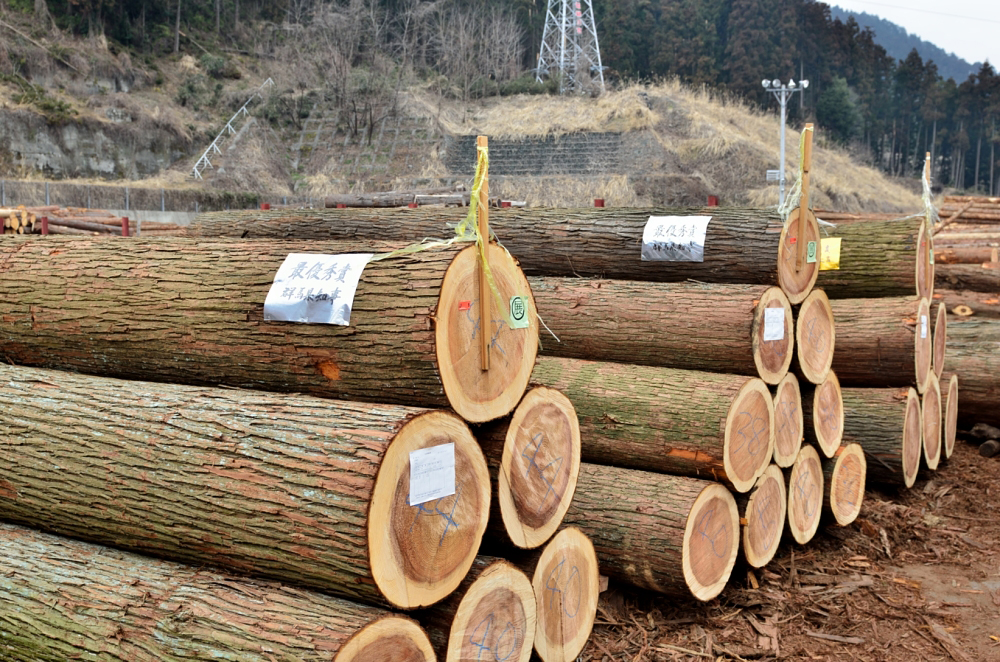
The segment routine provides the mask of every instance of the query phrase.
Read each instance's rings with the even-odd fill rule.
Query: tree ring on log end
[[[932,372],[932,363],[933,351],[931,327],[933,321],[930,315],[930,307],[927,299],[921,299],[918,304],[915,328],[915,382],[918,393],[924,393],[929,383],[929,378]]]
[[[939,382],[936,376],[931,372],[928,387],[924,393],[921,407],[923,447],[924,459],[928,468],[935,471],[938,467],[942,452],[942,402]]]
[[[556,534],[543,550],[535,568],[532,583],[536,604],[537,621],[534,640],[535,649],[544,662],[571,662],[581,653],[591,633],[596,615],[599,590],[599,569],[595,550],[589,538],[576,527],[567,527]]]
[[[789,372],[777,386],[774,398],[775,438],[773,457],[774,463],[783,468],[791,467],[797,456],[802,444],[804,425],[803,411],[801,401],[801,393],[798,381],[794,374]]]
[[[699,494],[690,510],[686,521],[682,547],[682,564],[684,579],[694,597],[703,601],[711,600],[721,592],[727,583],[735,563],[739,548],[739,517],[737,504],[732,494],[722,484],[710,483]]]
[[[540,386],[529,390],[515,410],[507,430],[498,481],[498,500],[503,523],[511,542],[518,547],[532,549],[541,545],[555,533],[571,503],[575,492],[581,462],[580,429],[575,409],[569,399],[556,389]]]
[[[799,210],[795,209],[791,213],[780,234],[777,269],[779,285],[793,305],[804,301],[814,286],[818,275],[820,233],[815,215],[810,210],[807,214],[804,233],[799,232]],[[816,243],[816,261],[810,263],[804,256],[800,271],[796,271],[797,244],[799,240]]]
[[[795,341],[793,331],[794,325],[790,303],[782,290],[778,287],[770,287],[762,295],[754,313],[752,336],[752,349],[754,360],[759,376],[770,385],[778,384],[787,373],[792,359]],[[784,312],[783,332],[781,340],[765,340],[765,311],[769,308],[782,308]]]
[[[907,392],[907,398],[905,414],[903,424],[901,453],[904,485],[908,488],[912,487],[916,480],[920,464],[920,459],[922,452],[922,421],[920,399],[915,389],[910,387]]]
[[[917,296],[930,300],[933,294],[935,265],[931,262],[930,256],[933,249],[933,239],[927,234],[927,223],[921,223],[917,238],[916,265],[915,271]]]
[[[944,303],[939,303],[937,309],[936,317],[933,329],[933,357],[932,361],[933,371],[938,379],[942,377],[945,361],[947,338],[947,310]]]
[[[536,626],[536,602],[531,583],[522,571],[506,561],[497,561],[484,570],[468,589],[460,602],[450,628],[446,660],[470,660],[491,659],[512,662],[528,662],[532,651]]]
[[[454,410],[467,421],[477,423],[490,421],[510,413],[523,396],[533,369],[538,347],[538,323],[534,302],[529,285],[516,261],[501,247],[490,243],[488,251],[491,272],[505,309],[500,311],[495,295],[490,297],[491,343],[489,371],[482,371],[480,344],[479,255],[474,245],[459,252],[448,268],[442,282],[436,315],[435,340],[438,366],[445,394]],[[510,313],[505,307],[513,296],[527,296],[527,306],[517,309],[527,318],[528,328],[508,328]]]
[[[795,347],[797,354],[799,368],[806,379],[813,384],[819,384],[823,382],[831,368],[833,359],[836,339],[834,315],[828,298],[823,290],[814,290],[801,305],[797,315]]]
[[[813,395],[811,424],[813,428],[820,450],[825,457],[832,458],[841,445],[844,429],[844,409],[841,389],[838,378],[834,372],[830,371],[825,381],[814,389]]]
[[[388,447],[378,472],[369,509],[368,528],[369,561],[375,582],[383,596],[394,606],[407,609],[431,605],[454,591],[470,569],[477,553],[487,524],[490,504],[490,481],[486,461],[478,444],[464,422],[451,412],[433,411],[415,417],[403,425]],[[412,506],[409,505],[410,452],[448,443],[455,443],[455,494]]]
[[[744,556],[748,564],[756,568],[763,567],[771,561],[778,549],[786,518],[787,498],[783,473],[779,467],[773,464],[767,467],[749,496],[744,515],[746,522],[743,528],[743,548]]]
[[[819,454],[812,445],[804,445],[790,473],[788,485],[788,517],[789,529],[795,541],[801,544],[806,544],[813,538],[819,526],[824,494],[823,484],[824,478]]]
[[[771,461],[774,447],[774,408],[770,391],[762,380],[754,378],[748,380],[740,389],[729,408],[725,425],[723,460],[726,477],[737,492],[748,492]]]
[[[860,512],[863,503],[866,481],[867,465],[863,449],[860,444],[852,443],[840,448],[835,458],[829,486],[829,507],[838,525],[847,526],[855,521]]]
[[[957,428],[959,387],[957,375],[952,374],[948,380],[948,387],[946,399],[944,423],[944,438],[943,455],[944,459],[950,458],[953,452],[957,433]]]
[[[334,662],[434,662],[436,658],[432,645],[423,629],[414,621],[406,617],[394,615],[376,619],[354,633],[344,644],[333,658]]]

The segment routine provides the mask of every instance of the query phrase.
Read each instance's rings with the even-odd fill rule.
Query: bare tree
[[[515,18],[501,9],[494,8],[488,13],[466,8],[455,8],[441,14],[437,23],[435,46],[438,69],[461,87],[461,98],[468,99],[476,87],[484,87],[487,80],[494,80],[497,86],[519,74],[519,64],[523,50],[523,34]]]
[[[180,28],[181,11],[182,5],[182,0],[177,0],[177,8],[175,28],[175,37],[174,52],[175,54],[179,52]]]

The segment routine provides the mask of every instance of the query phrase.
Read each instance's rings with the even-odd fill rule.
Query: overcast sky
[[[908,31],[970,62],[989,60],[995,68],[1000,64],[1000,0],[922,0],[826,0],[830,5],[837,5],[848,10],[873,14],[902,26]]]

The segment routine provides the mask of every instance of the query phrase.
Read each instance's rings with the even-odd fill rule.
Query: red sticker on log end
[[[792,244],[796,244],[797,240],[797,238],[796,237],[793,237],[789,238],[789,243]]]
[[[459,302],[458,307],[460,311],[466,311],[471,309],[471,300],[465,300]]]

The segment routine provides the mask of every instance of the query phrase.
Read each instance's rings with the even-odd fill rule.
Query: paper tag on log
[[[528,296],[516,295],[511,297],[509,306],[510,320],[510,328],[517,329],[528,328],[530,323],[528,311]]]
[[[785,308],[782,307],[778,308],[766,308],[764,312],[764,328],[763,341],[773,341],[782,340],[784,336]]]
[[[264,303],[264,319],[268,321],[284,321],[321,324],[349,325],[353,301],[361,274],[373,253],[332,255],[316,254],[289,254],[279,268]]]
[[[456,492],[455,469],[455,443],[449,443],[409,452],[410,465],[409,506],[415,506],[433,500],[449,496]]]
[[[842,237],[834,237],[832,238],[825,238],[821,239],[820,271],[827,270],[839,270]]]
[[[928,317],[925,315],[921,315],[921,338],[923,339],[927,338],[928,332]]]
[[[671,261],[704,262],[704,248],[707,226],[712,216],[650,216],[644,228],[641,251],[641,261]]]

